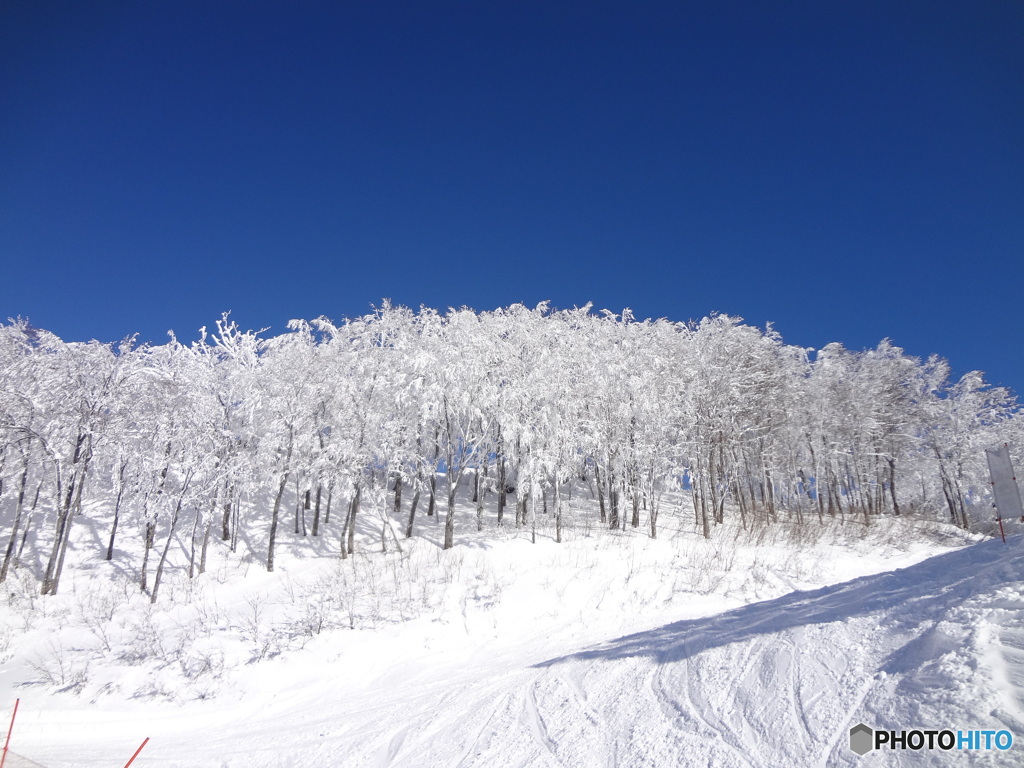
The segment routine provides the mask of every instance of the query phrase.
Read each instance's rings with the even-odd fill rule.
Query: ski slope
[[[353,628],[332,628],[259,660],[245,659],[175,688],[169,665],[101,662],[95,653],[87,682],[58,691],[41,683],[28,650],[42,641],[31,632],[76,632],[72,620],[56,631],[53,617],[13,640],[0,676],[4,700],[23,699],[11,749],[51,768],[122,765],[146,735],[152,739],[134,766],[230,767],[425,766],[647,766],[1024,765],[1024,542],[1020,537],[954,548],[935,542],[884,548],[877,538],[824,538],[806,547],[723,545],[678,536],[673,540],[579,538],[562,545],[512,536],[443,553],[422,548],[419,557],[440,569],[420,615]],[[861,721],[877,728],[1009,729],[1017,741],[1009,751],[872,753],[860,758],[848,749],[848,728]],[[224,606],[263,588],[271,628],[288,605],[279,591],[338,564],[327,558],[313,562],[293,561],[285,575],[250,572],[246,579],[209,585]],[[226,631],[208,637],[229,660],[234,652]],[[160,696],[138,684],[161,674],[167,679]]]

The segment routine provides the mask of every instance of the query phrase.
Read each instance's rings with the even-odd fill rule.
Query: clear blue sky
[[[361,315],[384,296],[411,306],[494,308],[516,302],[630,308],[639,316],[684,320],[719,311],[775,326],[791,345],[870,347],[886,336],[913,355],[942,354],[958,372],[981,368],[994,381],[1024,393],[1022,286],[1024,274],[1024,4],[1020,0],[820,2],[276,2],[78,2],[0,1],[0,317],[21,315],[67,339],[115,340],[132,332],[161,343],[171,327],[186,341],[228,309],[243,326],[281,330],[289,317]]]

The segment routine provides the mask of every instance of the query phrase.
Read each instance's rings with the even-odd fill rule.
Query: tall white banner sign
[[[1010,457],[1008,446],[1005,445],[997,449],[986,449],[986,456],[988,463],[993,490],[995,504],[1000,518],[1008,518],[1024,516],[1024,507]]]

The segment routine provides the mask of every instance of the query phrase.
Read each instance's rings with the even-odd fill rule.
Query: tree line
[[[22,559],[27,542],[38,554],[42,594],[57,593],[73,528],[84,515],[104,522],[104,558],[114,559],[119,535],[141,536],[140,586],[155,602],[173,541],[185,547],[189,575],[203,571],[210,537],[258,542],[267,570],[274,570],[275,545],[282,535],[319,537],[331,525],[343,558],[355,552],[357,527],[379,531],[382,546],[397,546],[417,532],[417,514],[443,517],[443,548],[455,544],[456,500],[460,487],[472,494],[477,531],[489,525],[535,528],[545,513],[557,541],[563,536],[567,495],[582,482],[595,495],[594,522],[611,528],[642,527],[655,538],[666,490],[683,490],[695,528],[706,537],[730,515],[744,527],[785,522],[805,526],[831,518],[864,520],[883,515],[926,514],[969,528],[971,510],[989,499],[983,447],[1012,439],[1020,429],[1017,401],[1007,390],[988,386],[978,371],[951,381],[949,365],[936,355],[921,361],[884,339],[875,349],[852,351],[835,342],[818,351],[787,345],[770,326],[764,331],[722,314],[683,324],[583,308],[564,310],[516,305],[491,311],[411,309],[386,303],[370,314],[336,323],[324,318],[294,321],[277,337],[240,329],[227,315],[186,345],[172,335],[166,344],[67,342],[20,319],[0,326],[0,501],[6,542],[0,580]]]

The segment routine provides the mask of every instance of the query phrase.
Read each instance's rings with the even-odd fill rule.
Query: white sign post
[[[1010,457],[1008,445],[1005,444],[999,448],[993,449],[986,449],[986,456],[989,468],[995,505],[997,509],[997,519],[999,523],[1002,537],[1005,543],[1005,535],[1002,522],[1003,518],[1018,517],[1024,522],[1024,507]]]

